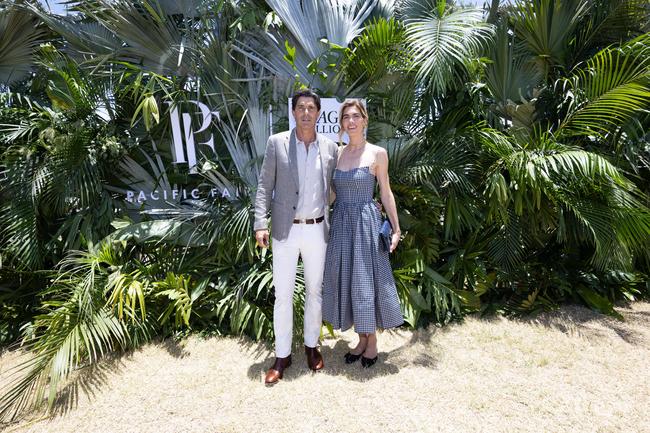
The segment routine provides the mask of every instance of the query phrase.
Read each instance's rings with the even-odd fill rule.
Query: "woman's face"
[[[341,121],[341,125],[344,132],[348,133],[348,135],[362,134],[367,124],[366,119],[364,119],[362,115],[356,106],[348,106],[344,111],[342,115]]]

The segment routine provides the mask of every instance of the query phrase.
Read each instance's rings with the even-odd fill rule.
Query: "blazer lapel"
[[[298,172],[296,142],[296,135],[295,128],[290,132],[288,155],[289,161],[291,174],[294,180],[297,189],[301,188],[300,187]]]

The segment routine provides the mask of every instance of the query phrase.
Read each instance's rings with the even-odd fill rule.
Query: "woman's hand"
[[[394,251],[398,244],[400,240],[400,235],[402,235],[398,232],[394,233],[392,233],[391,240],[390,251],[391,253]]]

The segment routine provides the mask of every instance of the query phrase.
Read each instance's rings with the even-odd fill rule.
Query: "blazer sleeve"
[[[335,200],[336,195],[336,191],[333,180],[333,173],[338,163],[338,156],[339,146],[332,141],[330,148],[333,158],[333,163],[332,172],[330,178],[330,193],[328,199],[328,203],[330,207]]]
[[[267,142],[267,146],[260,173],[254,205],[254,231],[268,229],[268,215],[270,210],[273,191],[275,187],[276,175],[276,163],[275,144],[270,137]]]

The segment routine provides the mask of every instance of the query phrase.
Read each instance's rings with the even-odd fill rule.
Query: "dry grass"
[[[627,321],[620,322],[579,307],[566,307],[559,311],[524,320],[467,318],[462,324],[413,332],[402,330],[380,335],[380,363],[366,372],[358,364],[346,366],[341,359],[355,335],[347,331],[340,339],[325,339],[322,350],[327,369],[313,375],[307,368],[302,353],[294,354],[294,363],[281,383],[269,389],[262,384],[263,373],[273,358],[268,346],[233,338],[189,339],[179,343],[168,341],[150,344],[137,351],[104,362],[90,374],[82,370],[51,418],[26,420],[4,428],[12,432],[312,432],[422,432],[650,432],[650,371],[650,303],[636,303],[621,310]],[[3,368],[15,362],[15,353],[0,358]]]

